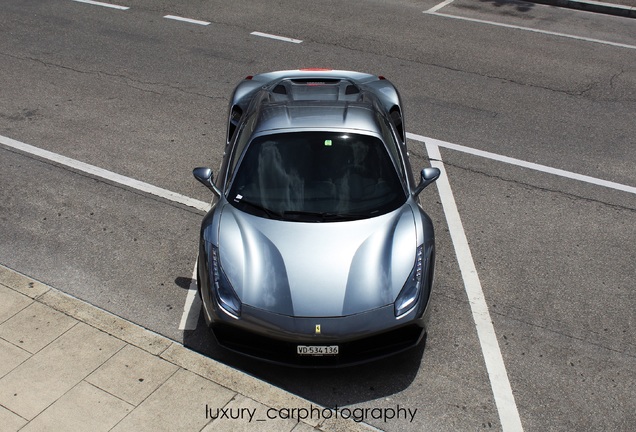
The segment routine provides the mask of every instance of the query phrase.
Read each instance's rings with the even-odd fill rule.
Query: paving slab
[[[175,365],[153,355],[141,349],[131,345],[127,345],[88,377],[86,381],[133,405],[137,406],[173,375],[179,368]]]
[[[208,406],[208,412],[210,416],[215,417],[202,432],[233,432],[237,430],[245,431],[282,432],[291,432],[298,422],[288,418],[282,418],[277,414],[277,410],[273,409],[246,397],[242,395],[238,395],[229,403],[223,407],[216,407]],[[314,430],[308,425],[309,430]]]
[[[0,404],[26,419],[31,420],[82,380],[124,346],[123,342],[83,323],[77,323],[73,328],[6,375],[0,381]]]
[[[82,381],[50,406],[26,426],[20,432],[55,432],[62,431],[85,432],[107,432],[134,409],[132,405],[86,382]]]
[[[226,387],[231,388],[244,395],[258,395],[259,400],[266,401],[268,406],[279,409],[308,408],[311,402],[273,386],[223,364],[189,350],[178,344],[174,344],[163,353],[162,357]],[[307,419],[306,422],[313,426],[318,426],[320,419]]]
[[[0,407],[0,425],[2,425],[2,430],[6,432],[16,432],[25,425],[27,421],[16,414],[1,406]]]
[[[0,325],[0,337],[33,354],[37,352],[56,339],[75,325],[77,321],[69,316],[51,309],[37,302],[34,302],[25,308]]]
[[[304,422],[298,422],[292,431],[293,432],[316,432],[316,429],[308,424]]]
[[[0,295],[3,300],[0,304],[0,323],[4,322],[33,302],[32,299],[4,286],[0,285]]]
[[[30,358],[31,354],[23,349],[12,344],[0,338],[0,379],[4,376],[29,358]]]
[[[211,419],[206,417],[205,405],[224,407],[237,393],[186,370],[180,369],[131,413],[114,428],[112,432],[137,432],[150,431],[155,432],[164,431],[168,432],[180,430],[185,431],[198,431],[204,428]]]

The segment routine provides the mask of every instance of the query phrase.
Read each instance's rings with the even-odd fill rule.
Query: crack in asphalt
[[[584,96],[594,101],[601,102],[629,102],[631,103],[636,102],[636,99],[625,97],[622,93],[617,97],[606,97],[601,94],[592,95],[592,91],[602,89],[603,84],[606,83],[606,88],[610,91],[619,91],[616,81],[626,72],[622,68],[621,70],[613,74],[606,80],[600,80],[591,83],[578,93],[579,96]]]
[[[625,73],[625,72],[622,68],[620,71],[616,73],[610,78],[609,82],[610,88],[615,89],[615,80],[619,77]]]
[[[587,95],[592,88],[599,84],[599,82],[593,82],[588,84],[581,90],[571,90],[556,88],[525,82],[518,81],[513,79],[495,75],[457,68],[430,62],[423,62],[416,58],[402,57],[373,51],[365,50],[344,44],[336,43],[319,42],[305,38],[304,42],[310,42],[322,45],[335,47],[361,53],[370,53],[394,60],[401,61],[411,62],[417,65],[427,66],[453,72],[463,73],[483,78],[498,80],[511,84],[544,90],[576,97],[583,96],[595,99]],[[363,42],[372,42],[367,45],[373,46],[382,41],[377,41],[371,38],[359,38]]]
[[[619,210],[623,210],[636,213],[636,208],[625,206],[587,197],[564,191],[540,186],[513,179],[507,178],[472,168],[469,168],[458,164],[450,163],[447,161],[440,161],[419,155],[419,156],[431,161],[437,161],[449,166],[468,172],[485,176],[486,177],[499,180],[517,185],[529,189],[562,195],[574,201],[584,201],[604,205]]]
[[[483,176],[515,184],[526,188],[563,195],[573,200],[580,200],[600,204],[620,210],[624,210],[636,213],[636,208],[615,204],[600,200],[579,195],[555,189],[539,186],[521,181],[504,177],[454,163],[451,163],[447,161],[441,161],[437,159],[431,158],[417,151],[417,146],[413,146],[409,148],[409,153],[416,157],[417,157],[430,161],[440,162],[446,165],[475,174],[483,175]]]
[[[568,90],[544,86],[515,80],[495,75],[459,69],[432,63],[428,63],[427,65],[440,68],[451,71],[464,73],[484,78],[499,80],[506,83],[549,91],[561,94],[565,94],[571,96],[584,96],[596,83],[589,84],[582,90],[577,91],[575,90]]]
[[[540,85],[535,83],[523,82],[509,78],[476,71],[466,70],[436,63],[422,61],[418,58],[402,57],[374,51],[367,49],[366,50],[342,43],[330,42],[319,42],[315,40],[307,38],[302,38],[303,42],[335,47],[355,52],[366,53],[371,53],[391,59],[401,61],[406,61],[425,66],[437,68],[448,71],[463,73],[483,78],[493,79],[516,85],[545,90],[566,95],[580,97],[587,97],[594,100],[590,92],[602,83],[595,81],[590,83],[580,90],[571,90],[551,87]],[[221,98],[193,92],[189,92],[173,85],[161,83],[145,82],[138,80],[119,74],[112,74],[101,71],[84,71],[61,65],[47,62],[37,59],[29,57],[22,58],[17,56],[16,58],[27,59],[40,62],[48,66],[55,66],[81,73],[88,73],[103,74],[107,76],[121,78],[145,85],[151,85],[164,86],[187,94],[191,94],[212,99],[217,99],[228,100],[225,98]],[[248,28],[234,24],[229,24],[215,21],[210,18],[206,20],[215,25],[241,29],[249,32]],[[372,38],[358,37],[357,39],[369,47],[377,46],[380,41]],[[614,89],[613,85],[613,81],[625,71],[622,71],[609,78],[610,88]],[[145,10],[155,13],[166,13],[167,10],[150,8]],[[161,94],[157,92],[141,88],[128,84],[132,87],[142,91],[147,91],[152,93]],[[606,101],[614,101],[614,99],[602,99]],[[15,57],[9,54],[4,54],[13,57]]]
[[[179,92],[184,94],[202,97],[213,100],[229,101],[227,98],[219,96],[212,96],[196,92],[186,90],[180,87],[167,83],[144,81],[132,78],[123,74],[118,74],[96,70],[84,70],[28,56],[18,56],[6,53],[0,53],[0,55],[6,56],[15,59],[25,61],[31,61],[39,63],[47,67],[57,68],[81,74],[94,75],[101,77],[113,78],[124,81],[124,84],[137,90],[158,95],[164,95],[159,91],[141,87],[142,86],[153,86],[162,87]]]
[[[621,350],[592,341],[583,336],[577,336],[562,330],[558,330],[547,325],[544,325],[529,321],[519,318],[512,310],[510,314],[502,313],[492,309],[497,309],[495,308],[491,308],[491,312],[492,314],[510,319],[514,321],[557,334],[584,343],[603,349],[633,358],[636,358],[636,355],[630,353],[625,350]],[[600,333],[589,330],[583,334],[590,334],[596,336],[602,335]],[[626,343],[631,347],[636,346],[628,342]],[[524,309],[512,306],[512,309]]]
[[[133,187],[77,169],[39,156],[28,153],[0,144],[0,149],[41,163],[93,181],[97,183],[116,188],[165,205],[185,211],[202,217],[206,212],[197,209],[175,201],[137,189]]]
[[[572,339],[629,357],[636,358],[636,355],[630,353],[626,350],[621,350],[589,340],[585,335],[592,335],[595,337],[607,336],[601,333],[590,330],[583,332],[583,336],[578,336],[569,332],[555,328],[557,323],[568,324],[564,321],[558,320],[551,320],[553,325],[545,324],[541,324],[531,321],[519,318],[519,314],[513,310],[516,309],[523,311],[533,311],[512,305],[499,304],[497,305],[489,305],[489,309],[491,314],[521,323]],[[461,304],[467,305],[469,302],[467,298],[458,298],[454,296],[443,293],[444,286],[442,285],[433,291],[433,295],[443,297]],[[500,342],[509,342],[511,341],[502,334]],[[636,345],[625,341],[619,343],[619,345],[624,343],[631,348]],[[508,313],[502,312],[496,308],[506,308],[510,311]],[[545,317],[540,318],[545,321]]]
[[[403,57],[372,51],[366,50],[342,43],[328,42],[320,42],[310,38],[294,35],[295,38],[302,39],[305,44],[312,43],[320,45],[335,47],[355,52],[364,53],[371,53],[391,59],[401,61],[407,61],[420,65],[438,68],[449,71],[464,73],[481,77],[500,80],[509,83],[561,93],[573,96],[582,96],[587,90],[589,85],[582,91],[565,90],[517,81],[508,78],[455,68],[435,63],[419,61],[421,60],[407,57]],[[242,30],[250,33],[252,29],[244,26],[216,21],[210,17],[204,19],[213,24]],[[386,41],[370,38],[357,37],[358,40],[369,47],[377,46],[377,44]],[[180,13],[169,9],[159,9],[147,8],[146,11],[163,14],[168,13],[178,14]]]

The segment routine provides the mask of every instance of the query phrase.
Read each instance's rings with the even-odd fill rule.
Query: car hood
[[[245,213],[228,204],[223,207],[219,227],[219,251],[221,266],[243,304],[275,313],[303,317],[327,317],[351,315],[393,303],[407,279],[415,263],[416,237],[413,209],[407,203],[397,210],[377,217],[353,221],[317,223],[295,222],[266,219]]]

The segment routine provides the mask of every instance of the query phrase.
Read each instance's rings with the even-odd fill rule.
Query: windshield
[[[376,137],[358,134],[331,132],[295,132],[268,135],[255,138],[248,147],[238,168],[229,192],[228,201],[240,210],[259,216],[279,219],[317,222],[359,219],[377,216],[395,210],[407,200],[405,191],[382,141]]]

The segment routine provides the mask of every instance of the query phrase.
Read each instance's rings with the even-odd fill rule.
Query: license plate
[[[330,356],[339,354],[339,345],[323,346],[311,346],[297,345],[297,354],[303,356]]]

